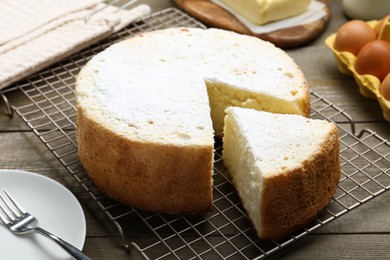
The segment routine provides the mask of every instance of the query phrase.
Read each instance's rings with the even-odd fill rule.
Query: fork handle
[[[34,229],[37,233],[42,235],[50,239],[56,243],[60,246],[76,259],[79,260],[89,260],[91,259],[87,256],[85,254],[75,247],[62,239],[43,229],[39,227],[34,228]]]

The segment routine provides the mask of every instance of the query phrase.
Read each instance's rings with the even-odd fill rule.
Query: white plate
[[[29,172],[12,170],[0,170],[0,192],[4,197],[3,188],[7,190],[22,207],[28,211],[38,219],[39,226],[60,237],[80,249],[83,247],[86,234],[86,227],[84,213],[78,201],[70,191],[57,182],[47,177],[37,174]],[[53,242],[39,234],[17,235],[12,234],[0,221],[0,259],[27,259],[31,260],[60,259],[73,259],[71,256]]]

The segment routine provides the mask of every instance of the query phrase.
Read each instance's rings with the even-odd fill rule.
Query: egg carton
[[[385,99],[380,92],[380,88],[381,84],[380,80],[376,77],[372,75],[367,74],[363,75],[358,74],[354,68],[354,64],[356,59],[355,55],[349,52],[345,51],[339,51],[334,48],[334,44],[336,37],[336,33],[335,33],[326,38],[325,43],[332,51],[338,63],[338,68],[341,73],[354,77],[359,87],[359,92],[365,97],[378,101],[382,110],[383,110],[383,115],[385,119],[390,122],[390,101]],[[390,42],[390,20],[385,21],[379,34],[378,39]],[[373,20],[366,23],[372,28],[375,28],[380,21],[376,20]]]

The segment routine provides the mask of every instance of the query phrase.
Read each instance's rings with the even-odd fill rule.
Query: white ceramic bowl
[[[345,13],[348,17],[352,19],[369,20],[375,20],[380,19],[389,14],[390,14],[390,0],[343,0],[342,5]]]

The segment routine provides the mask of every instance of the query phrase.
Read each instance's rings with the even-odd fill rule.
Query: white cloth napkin
[[[101,0],[63,0],[59,1],[47,0],[2,0],[0,8],[0,89],[8,86],[17,81],[42,69],[92,44],[125,27],[132,22],[150,13],[151,9],[148,5],[140,5],[128,10],[104,4]]]
[[[299,15],[273,22],[272,22],[259,26],[252,23],[244,17],[224,4],[221,0],[212,0],[214,3],[219,5],[232,14],[252,32],[256,34],[269,33],[278,30],[292,27],[300,25],[307,24],[319,20],[327,14],[324,10],[324,4],[315,0],[312,0],[307,10],[303,13]]]

